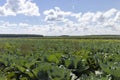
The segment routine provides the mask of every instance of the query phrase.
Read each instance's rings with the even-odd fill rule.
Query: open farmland
[[[118,39],[92,39],[85,39],[67,38],[61,37],[63,38],[1,38],[0,41],[0,80],[78,80],[120,80],[120,40]]]

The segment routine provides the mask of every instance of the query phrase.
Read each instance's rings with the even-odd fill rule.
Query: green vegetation
[[[0,41],[0,80],[73,80],[77,79],[84,80],[119,80],[120,78],[120,40],[118,39],[91,39],[72,39],[74,38],[69,39],[63,38],[57,39],[56,40],[54,36],[54,40],[52,37],[51,39],[47,38],[1,38]]]
[[[21,38],[19,37],[23,38],[24,36],[24,38],[29,37],[43,37],[43,35],[39,35],[29,34],[0,34],[0,38]]]

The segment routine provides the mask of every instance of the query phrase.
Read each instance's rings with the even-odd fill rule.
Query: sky
[[[64,35],[109,35],[120,35],[120,0],[0,0],[0,34],[37,34],[49,36]]]

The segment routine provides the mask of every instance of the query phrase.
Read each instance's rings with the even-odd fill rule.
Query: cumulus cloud
[[[0,16],[6,16],[10,15],[15,16],[18,14],[21,14],[29,16],[39,16],[40,15],[38,6],[34,3],[29,0],[7,0],[5,4],[2,6],[0,6]]]
[[[55,7],[54,9],[47,10],[43,12],[46,16],[45,19],[45,21],[64,21],[66,16],[68,16],[72,13],[70,12],[66,12],[62,11],[59,7]]]
[[[56,7],[53,9],[52,9],[44,11],[45,19],[45,20],[44,24],[38,25],[32,25],[25,23],[18,23],[18,24],[6,22],[0,22],[0,33],[4,32],[9,33],[16,33],[33,34],[52,35],[100,35],[105,34],[120,35],[120,11],[116,9],[111,9],[107,11],[99,12],[101,11],[95,12],[77,13],[70,12],[66,11],[62,11],[60,8]]]
[[[116,9],[114,9],[114,8],[107,11],[101,12],[100,11],[96,12],[92,12],[80,13],[76,13],[63,11],[59,8],[57,6],[57,10],[56,8],[48,10],[47,10],[43,13],[46,15],[45,20],[46,21],[50,21],[54,22],[58,23],[58,24],[54,25],[55,27],[56,25],[55,29],[54,29],[50,32],[56,33],[55,30],[57,27],[57,30],[58,28],[60,32],[57,32],[59,33],[63,34],[76,35],[87,35],[92,34],[90,35],[99,34],[120,34],[120,11]],[[62,22],[62,25],[59,25],[59,24],[57,21],[60,20],[58,21]],[[53,28],[53,27],[52,27],[49,29]],[[59,16],[60,14],[60,18]]]

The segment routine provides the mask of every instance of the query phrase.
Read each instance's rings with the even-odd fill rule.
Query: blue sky
[[[39,6],[40,6],[41,10],[41,11],[45,11],[44,10],[56,7],[56,6],[61,8],[61,9],[66,11],[81,12],[96,11],[103,11],[108,10],[112,8],[120,9],[119,4],[120,6],[120,0],[35,0],[35,3],[36,1]],[[74,10],[73,8],[74,5]]]
[[[119,24],[120,18],[120,9],[119,4],[120,6],[120,0],[0,0],[0,33],[3,34],[34,34],[53,35],[87,35],[106,34],[115,34],[119,35],[120,33],[120,28]]]

